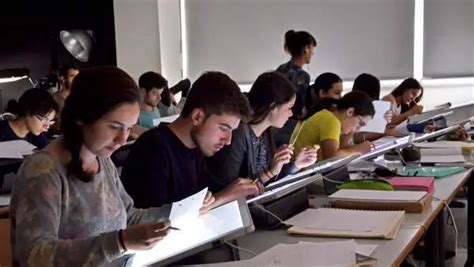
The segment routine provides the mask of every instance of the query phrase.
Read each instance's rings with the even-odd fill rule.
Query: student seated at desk
[[[56,102],[58,106],[59,110],[56,114],[55,120],[56,122],[50,127],[49,131],[50,135],[57,135],[61,134],[60,129],[60,121],[61,113],[65,103],[65,101],[69,95],[72,85],[74,78],[79,74],[79,70],[78,66],[74,65],[65,65],[60,67],[58,71],[58,79],[59,87],[58,91],[52,94],[53,98]]]
[[[24,92],[17,102],[15,101],[10,101],[6,110],[16,115],[15,119],[11,120],[0,121],[0,142],[3,141],[17,140],[22,139],[34,145],[39,149],[43,148],[47,145],[48,141],[47,137],[45,133],[54,122],[55,115],[58,110],[58,106],[49,92],[35,87]]]
[[[154,119],[161,118],[160,112],[157,106],[160,102],[162,93],[164,89],[168,84],[167,80],[157,73],[152,71],[144,73],[139,77],[139,84],[140,90],[142,94],[142,102],[140,105],[140,113],[138,121],[138,124],[142,127],[146,129],[150,129],[154,127],[153,122]]]
[[[12,233],[14,266],[121,266],[134,254],[124,254],[128,250],[142,250],[149,249],[168,234],[170,225],[168,221],[169,206],[144,210],[134,208],[132,200],[123,188],[116,169],[109,157],[118,148],[126,142],[131,126],[138,120],[139,108],[139,89],[131,77],[117,67],[98,67],[88,70],[84,70],[77,76],[62,113],[62,130],[63,136],[53,141],[45,148],[24,161],[19,171],[12,196],[11,212],[12,218]]]
[[[343,87],[342,80],[338,75],[334,73],[327,72],[321,74],[317,77],[312,85],[308,88],[305,100],[306,100],[307,114],[313,114],[320,110],[330,108],[324,105],[328,103],[322,100],[327,98],[338,99],[342,98]]]
[[[406,124],[402,126],[395,128],[396,125],[392,125],[393,109],[393,102],[392,107],[390,111],[385,116],[388,124],[384,134],[370,133],[357,133],[355,139],[362,140],[374,140],[383,136],[393,136],[398,137],[409,133],[410,132],[418,132],[418,133],[435,130],[429,123],[411,124]],[[380,100],[380,80],[371,74],[363,73],[356,78],[354,82],[352,91],[359,91],[367,93],[373,100]]]
[[[223,188],[239,177],[250,177],[254,179],[259,178],[260,182],[265,183],[272,179],[276,179],[313,164],[316,160],[316,151],[313,147],[302,149],[295,158],[294,162],[290,163],[293,153],[293,147],[284,144],[276,150],[273,141],[271,127],[281,128],[292,114],[292,107],[295,101],[295,90],[286,78],[277,72],[269,72],[261,75],[256,80],[247,96],[253,113],[249,123],[241,122],[233,134],[231,144],[223,148],[213,156],[206,159],[209,169],[219,186]]]
[[[383,97],[382,100],[391,102],[391,109],[393,116],[390,125],[392,126],[396,126],[407,120],[411,116],[422,113],[424,107],[418,104],[421,100],[423,93],[423,88],[417,80],[413,78],[407,78],[390,93],[390,94]]]
[[[134,200],[136,207],[153,207],[181,200],[201,190],[209,186],[212,192],[216,192],[212,186],[210,174],[205,167],[204,157],[213,155],[231,142],[233,130],[237,128],[242,117],[248,117],[250,110],[248,103],[237,84],[226,75],[219,72],[207,72],[194,82],[179,118],[169,124],[161,124],[157,127],[149,130],[139,137],[132,147],[122,169],[122,180],[125,188]],[[229,185],[215,194],[215,206],[250,195],[255,195],[259,193],[259,187],[249,179],[237,179]]]
[[[371,74],[367,73],[362,73],[356,77],[353,84],[352,91],[357,91],[366,93],[371,99],[375,101],[380,99],[380,93],[381,89],[380,80],[375,76]],[[367,140],[372,141],[384,136],[401,136],[401,133],[396,130],[393,126],[387,127],[383,134],[379,133],[359,132],[354,134],[354,139],[355,143],[359,143]],[[392,111],[389,110],[385,115],[387,123],[391,122],[393,116]]]
[[[316,145],[320,145],[320,152],[318,156],[321,160],[327,159],[335,156],[366,152],[373,148],[373,144],[368,141],[345,148],[340,147],[340,134],[349,134],[358,131],[359,128],[364,126],[373,116],[375,112],[371,99],[365,93],[357,92],[350,92],[342,97],[340,100],[331,100],[335,106],[333,110],[324,109],[314,114],[298,124],[294,131],[291,140],[295,141],[295,153],[297,153],[304,147]]]

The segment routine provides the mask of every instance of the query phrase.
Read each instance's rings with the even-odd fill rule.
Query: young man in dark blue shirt
[[[134,200],[135,206],[140,208],[155,207],[180,200],[201,190],[207,186],[213,192],[213,186],[204,161],[204,156],[211,156],[226,145],[230,144],[232,137],[232,131],[238,127],[241,119],[249,116],[250,110],[248,102],[236,83],[223,73],[217,72],[206,72],[193,84],[179,119],[168,125],[161,125],[144,133],[134,144],[123,167],[122,174],[122,180],[126,190]],[[214,192],[215,201],[212,206],[218,206],[230,201],[259,193],[259,187],[248,178],[239,178],[219,192]]]

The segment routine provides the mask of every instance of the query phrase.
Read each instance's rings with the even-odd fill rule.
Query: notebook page
[[[212,264],[191,265],[197,267],[235,267],[239,266],[250,267],[291,266],[329,266],[333,267],[352,266],[356,265],[356,258],[355,253],[358,248],[354,240],[342,240],[344,241],[322,242],[300,242],[296,244],[279,244],[265,251],[250,259],[246,260],[230,262],[224,262]]]
[[[297,244],[293,244],[289,245],[285,244],[280,244],[260,254],[251,261],[252,264],[257,264],[257,266],[353,266],[356,262],[355,252],[356,250],[356,243],[352,240],[345,240],[347,241],[323,242],[301,242]]]
[[[184,227],[180,230],[171,230],[165,238],[159,242],[150,250],[135,251],[135,256],[133,260],[132,266],[147,266],[151,264],[179,254],[209,242],[213,240],[217,240],[227,235],[232,232],[243,228],[244,225],[237,200],[233,201],[210,211],[206,214],[188,221],[188,226]]]
[[[196,220],[199,216],[199,210],[202,206],[208,189],[207,187],[197,193],[177,202],[174,202],[172,205],[169,217],[169,219],[172,225],[179,228],[184,228],[189,226],[189,221]]]
[[[12,141],[6,141],[0,142],[0,158],[15,158],[22,159],[24,155],[31,155],[36,147],[28,142],[23,140],[14,140]]]
[[[367,132],[384,133],[385,131],[386,126],[387,122],[385,118],[385,115],[390,108],[391,104],[387,101],[383,101],[375,100],[377,101],[373,101],[373,104],[375,109],[375,113],[372,119],[368,122],[366,126],[363,127],[359,130],[362,132]]]
[[[289,225],[311,228],[322,230],[335,231],[371,232],[382,231],[393,223],[395,213],[390,211],[376,211],[354,210],[323,208],[317,209],[308,209],[285,221]]]

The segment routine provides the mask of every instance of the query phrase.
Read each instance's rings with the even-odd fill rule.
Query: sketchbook
[[[431,204],[433,198],[426,191],[391,191],[369,190],[343,189],[338,191],[330,196],[329,199],[333,207],[349,209],[389,210],[403,210],[408,213],[421,213],[425,208]],[[417,178],[420,179],[424,179],[428,180],[428,178]]]
[[[390,239],[395,239],[400,228],[405,212],[403,211],[385,211],[363,210],[357,210],[330,208],[320,208],[316,209],[308,209],[285,221],[285,223],[292,226],[288,230],[289,234],[328,237],[361,238]]]

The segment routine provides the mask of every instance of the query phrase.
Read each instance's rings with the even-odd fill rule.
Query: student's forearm
[[[355,134],[353,139],[355,144],[359,144],[367,140],[370,141],[371,141],[375,140],[384,136],[385,135],[380,133],[366,132],[360,132],[356,134]]]
[[[364,153],[370,151],[371,147],[369,140],[359,144],[344,148],[340,148],[338,151],[338,155],[344,155],[342,156],[349,155],[356,153]]]
[[[398,125],[409,118],[412,114],[408,111],[406,112],[396,116],[393,116],[391,121],[389,125],[391,126],[395,126]]]

